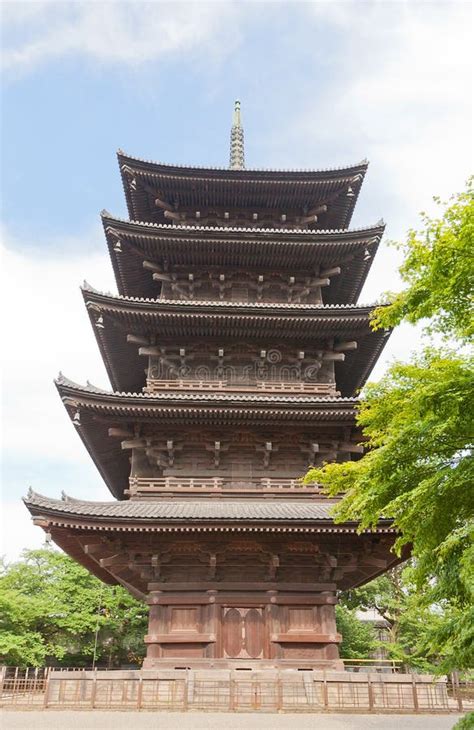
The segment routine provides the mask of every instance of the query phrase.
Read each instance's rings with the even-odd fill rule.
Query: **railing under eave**
[[[144,390],[148,393],[153,393],[165,390],[196,391],[214,391],[243,392],[300,393],[332,396],[336,397],[340,396],[340,392],[336,390],[335,384],[327,383],[290,382],[282,381],[258,381],[251,383],[237,383],[225,380],[188,380],[182,379],[168,380],[148,379]]]
[[[304,497],[310,495],[324,495],[319,485],[315,484],[304,485],[301,479],[283,478],[232,479],[218,477],[204,477],[200,478],[186,477],[160,477],[156,478],[140,477],[131,477],[129,481],[129,488],[126,492],[130,498],[161,496],[172,494],[204,494],[236,496],[240,494],[244,494],[251,497],[280,496]]]

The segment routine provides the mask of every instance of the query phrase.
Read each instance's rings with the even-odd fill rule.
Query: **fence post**
[[[48,707],[49,695],[49,686],[50,682],[49,673],[49,669],[47,666],[44,671],[45,681],[44,693],[43,706],[44,710]]]
[[[412,680],[412,686],[413,698],[414,710],[416,713],[419,712],[419,703],[417,689],[416,679],[416,675],[412,674],[411,676]]]
[[[370,674],[371,673],[367,673],[368,696],[369,711],[373,713],[374,707],[374,690]]]
[[[231,669],[229,681],[229,710],[231,711],[235,710],[235,680]]]
[[[183,692],[183,711],[187,711],[188,709],[188,705],[189,699],[188,695],[189,691],[189,668],[186,668],[186,673],[185,677],[182,681],[183,687],[182,686]]]
[[[143,680],[143,677],[142,672],[140,672],[139,681],[137,692],[137,709],[140,710],[142,705]]]
[[[92,682],[91,697],[91,708],[93,709],[95,705],[96,694],[97,686],[97,669],[94,669],[94,674]]]
[[[280,713],[281,712],[283,708],[283,688],[281,674],[280,670],[278,670],[277,685],[277,709]]]
[[[1,668],[0,675],[0,694],[3,695],[4,681],[5,681],[6,673],[6,669],[7,669],[5,665],[4,664]]]
[[[324,708],[327,710],[329,707],[329,697],[327,679],[326,674],[326,670],[323,670],[323,700]]]
[[[17,694],[18,688],[18,679],[19,667],[16,667],[15,670],[13,684],[13,696],[15,703],[16,701]]]
[[[459,677],[459,672],[456,670],[453,674],[453,686],[455,680],[455,685],[456,689],[455,694],[457,700],[459,712],[463,712],[463,707],[462,696]]]
[[[258,679],[252,678],[251,683],[251,689],[252,705],[253,709],[259,709],[261,705],[261,686],[258,682]]]
[[[453,699],[456,699],[459,711],[459,712],[463,712],[463,705],[461,691],[460,692],[459,672],[454,670],[451,674],[451,683],[453,695]]]

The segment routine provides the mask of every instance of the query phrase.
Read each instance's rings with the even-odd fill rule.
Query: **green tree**
[[[353,610],[374,610],[385,620],[390,640],[382,644],[388,658],[398,660],[418,671],[429,672],[435,671],[439,662],[438,653],[430,651],[426,638],[443,619],[442,612],[433,610],[430,605],[425,606],[421,605],[419,590],[413,579],[414,569],[410,563],[407,567],[398,567],[359,588],[350,590],[341,595],[341,605]]]
[[[440,333],[451,340],[451,348],[427,346],[408,363],[394,363],[378,383],[366,385],[358,413],[358,422],[363,431],[367,453],[358,461],[325,465],[308,473],[304,480],[319,482],[331,494],[345,493],[335,511],[337,521],[358,520],[362,529],[373,528],[381,517],[391,518],[400,531],[396,551],[409,544],[415,557],[413,579],[416,584],[419,611],[431,610],[422,643],[428,656],[440,656],[439,671],[472,666],[474,641],[474,489],[474,463],[472,457],[474,426],[474,370],[470,344],[472,336],[472,299],[474,228],[474,193],[471,180],[466,192],[453,197],[438,220],[423,216],[424,230],[420,233],[411,231],[403,248],[406,257],[400,273],[408,286],[392,303],[374,311],[373,327],[390,327],[404,320],[415,322],[427,318],[427,333]]]
[[[453,730],[473,730],[474,726],[474,712],[469,712],[460,719],[453,728]]]
[[[51,549],[25,551],[21,560],[3,568],[0,580],[0,655],[5,663],[23,666],[38,666],[52,660],[64,665],[88,665],[92,663],[95,648],[97,662],[113,665],[123,662],[138,662],[144,653],[143,636],[146,630],[147,609],[122,588],[104,585],[84,568],[59,551]],[[98,639],[95,647],[96,630]]]
[[[357,616],[355,610],[348,608],[345,604],[336,605],[336,620],[338,632],[342,634],[342,642],[340,646],[340,656],[345,659],[368,659],[377,646],[376,637],[374,629],[371,625],[360,620]]]
[[[433,198],[441,209],[440,218],[433,218],[421,213],[423,231],[409,230],[406,241],[395,245],[404,253],[404,261],[399,270],[403,281],[408,285],[405,289],[393,297],[390,306],[375,309],[374,323],[376,327],[392,327],[404,321],[414,323],[428,319],[428,332],[437,332],[449,338],[456,337],[463,341],[472,338],[474,329],[473,304],[474,280],[474,177],[469,179],[465,192],[453,196],[448,203],[443,203],[437,198]]]
[[[40,632],[34,630],[35,608],[26,596],[17,591],[2,587],[0,591],[0,656],[3,662],[11,665],[28,666],[39,666],[44,664],[48,649],[43,637]]]

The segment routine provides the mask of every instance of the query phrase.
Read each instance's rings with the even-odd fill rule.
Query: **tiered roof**
[[[328,268],[338,265],[342,273],[332,279],[324,294],[325,303],[355,303],[365,281],[385,227],[383,221],[367,227],[350,230],[294,230],[282,229],[215,227],[157,224],[120,220],[103,211],[102,219],[119,293],[126,296],[156,297],[159,289],[150,272],[143,268],[143,260],[167,265],[170,269],[192,267],[252,269],[258,271],[275,269],[294,273],[302,270],[314,273],[316,267]]]
[[[129,456],[122,450],[120,441],[110,438],[109,427],[131,422],[147,424],[158,422],[163,426],[211,426],[216,427],[253,425],[271,427],[287,424],[310,425],[320,423],[354,424],[354,407],[358,401],[349,398],[298,395],[227,393],[205,393],[169,391],[158,393],[119,393],[102,390],[91,385],[83,386],[76,384],[60,375],[56,382],[58,390],[73,423],[77,426],[79,434],[111,492],[122,499],[127,488],[130,471]]]
[[[222,502],[215,499],[202,499],[194,501],[165,500],[142,502],[91,502],[73,499],[64,495],[62,500],[51,499],[30,491],[25,502],[36,523],[51,532],[56,543],[70,555],[103,581],[110,584],[123,583],[136,597],[146,600],[148,591],[146,579],[141,575],[140,564],[120,567],[120,551],[127,547],[135,553],[141,554],[144,566],[149,553],[156,551],[156,538],[171,533],[180,538],[200,534],[208,539],[213,535],[256,534],[272,539],[299,536],[310,538],[317,535],[333,545],[346,545],[345,550],[351,550],[347,538],[359,532],[357,523],[351,522],[335,525],[331,513],[334,502],[253,501],[251,505],[241,500]],[[357,548],[362,555],[358,565],[339,577],[337,587],[342,590],[364,583],[403,560],[389,551],[395,532],[389,520],[381,520],[375,529],[380,557],[376,558],[371,554],[370,541],[374,539],[367,530],[357,536]],[[335,583],[331,581],[300,585],[303,590],[335,591]],[[283,584],[266,580],[265,589],[285,589]],[[201,587],[193,585],[192,576],[182,588],[189,590]],[[233,590],[232,582],[218,584],[221,590]],[[368,550],[363,551],[364,541]],[[261,583],[254,587],[261,590]]]
[[[71,518],[83,518],[100,523],[106,522],[110,531],[133,530],[138,524],[146,530],[157,531],[165,531],[180,523],[193,530],[218,524],[222,527],[232,527],[236,520],[245,521],[248,529],[265,527],[270,528],[277,521],[279,529],[289,528],[316,531],[357,532],[357,523],[353,522],[335,525],[331,512],[337,501],[329,500],[317,502],[255,500],[250,503],[243,500],[224,501],[212,499],[202,499],[194,501],[161,500],[157,501],[133,501],[95,502],[75,499],[65,495],[62,500],[53,499],[30,491],[25,501],[30,505],[35,514],[40,515],[46,510],[52,515],[56,515],[57,525],[61,524],[61,520],[70,520],[64,524],[70,525]],[[394,532],[390,520],[382,520],[377,527],[378,532]],[[239,531],[245,528],[239,525]]]
[[[297,343],[300,347],[328,337],[334,337],[339,340],[348,339],[357,341],[357,349],[346,353],[346,361],[336,363],[337,382],[342,394],[350,396],[364,384],[386,342],[387,332],[371,332],[369,317],[373,307],[367,306],[267,303],[246,303],[223,301],[191,301],[162,300],[120,297],[100,293],[87,286],[83,290],[83,295],[102,356],[114,389],[126,391],[139,391],[144,385],[143,361],[139,356],[137,346],[127,343],[127,334],[156,335],[160,338],[175,338],[188,342],[195,338],[213,338],[219,341],[242,339],[261,341],[265,339]],[[98,328],[97,323],[99,315],[104,320]]]
[[[355,393],[364,383],[386,341],[386,332],[371,332],[369,322],[372,306],[355,306],[384,230],[383,222],[360,229],[348,229],[368,165],[367,161],[345,167],[325,170],[244,170],[243,132],[236,117],[230,169],[180,166],[147,161],[119,152],[118,160],[131,221],[120,220],[103,211],[102,219],[120,296],[100,293],[85,285],[83,296],[114,391],[76,384],[60,376],[56,383],[61,398],[88,451],[113,495],[123,501],[129,486],[130,466],[129,454],[109,432],[152,426],[259,427],[323,427],[355,435]],[[348,340],[357,342],[357,349],[348,348],[344,362],[336,362],[336,380],[343,397],[261,392],[187,392],[171,387],[161,392],[140,392],[144,385],[143,362],[130,338],[150,337],[154,340],[273,341],[299,345],[327,340],[326,348]],[[35,518],[57,527],[111,531],[196,530],[226,529],[263,530],[355,532],[356,524],[335,526],[330,513],[332,500],[264,500],[258,496],[249,502],[231,498],[224,501],[201,499],[93,503],[67,498],[59,502],[32,493],[25,502]],[[232,269],[318,275],[321,270],[340,270],[323,292],[324,304],[284,303],[161,299],[159,289],[144,262],[172,271]],[[294,222],[283,228],[187,225],[170,223],[173,211],[183,211],[199,220],[202,209],[213,209],[219,220],[242,220],[227,211],[265,211],[262,220],[285,223],[287,214]],[[96,566],[70,535],[60,533],[53,539],[103,579],[110,581],[110,575]],[[302,216],[308,229],[292,230]],[[389,521],[382,521],[378,531],[391,531]]]
[[[119,151],[118,158],[130,219],[159,223],[167,221],[163,210],[155,206],[155,200],[160,197],[173,207],[199,210],[211,206],[234,209],[263,208],[284,212],[294,210],[302,213],[320,205],[327,205],[328,209],[318,220],[318,227],[335,229],[348,227],[368,165],[367,160],[348,167],[323,170],[290,170],[234,169],[179,166],[144,160]]]

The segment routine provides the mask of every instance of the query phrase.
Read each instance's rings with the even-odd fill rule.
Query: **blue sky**
[[[335,2],[97,3],[5,2],[2,11],[3,76],[2,81],[2,240],[5,307],[12,313],[4,324],[3,411],[3,486],[6,551],[10,556],[41,541],[41,532],[32,528],[19,499],[28,486],[57,497],[62,489],[78,497],[107,499],[108,494],[63,411],[51,382],[60,368],[74,380],[108,384],[77,288],[85,277],[97,288],[115,290],[98,216],[102,207],[122,217],[126,211],[115,155],[118,147],[131,154],[172,163],[226,166],[233,99],[242,99],[247,167],[327,167],[356,162],[367,156],[371,162],[353,223],[360,226],[384,217],[388,224],[386,239],[397,238],[417,223],[419,210],[432,210],[431,196],[447,196],[461,188],[472,167],[471,112],[470,3],[449,1]],[[397,252],[383,245],[361,300],[374,301],[384,290],[397,288]],[[405,357],[417,346],[418,331],[403,327],[393,338],[377,371],[379,376],[391,356]]]

